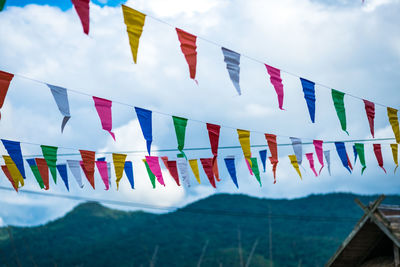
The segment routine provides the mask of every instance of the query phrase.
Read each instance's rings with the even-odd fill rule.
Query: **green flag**
[[[336,90],[334,89],[332,89],[331,94],[332,92],[332,97],[334,104],[335,109],[338,117],[339,118],[342,130],[346,132],[348,134],[347,130],[345,129],[347,128],[346,121],[346,115],[344,103],[344,93]]]
[[[143,161],[146,167],[147,172],[153,187],[153,190],[156,186],[155,181],[156,177],[155,176],[150,169],[150,168],[146,160],[144,158]]]
[[[174,127],[175,129],[178,145],[178,150],[186,157],[185,153],[183,151],[185,139],[185,135],[187,123],[187,119],[185,118],[184,118],[173,116]]]
[[[359,156],[360,162],[362,166],[362,169],[361,174],[363,174],[363,173],[366,168],[365,158],[364,149],[364,144],[360,143],[355,143],[354,145],[356,149],[357,153]]]
[[[55,183],[57,182],[57,170],[56,166],[57,158],[57,147],[41,145],[43,155],[50,170],[50,172],[52,176]]]
[[[0,11],[2,11],[5,5],[6,0],[0,0]]]
[[[254,174],[260,185],[260,187],[262,186],[261,181],[259,168],[258,167],[257,158],[252,158],[250,159],[252,164],[251,168]]]
[[[34,176],[38,183],[41,189],[45,188],[44,187],[44,184],[40,174],[37,166],[35,165],[30,165],[30,167],[34,175]]]

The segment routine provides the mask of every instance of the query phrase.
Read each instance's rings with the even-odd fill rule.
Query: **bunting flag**
[[[196,36],[189,33],[178,28],[176,28],[177,33],[179,41],[180,41],[180,45],[182,52],[184,55],[188,65],[189,66],[190,78],[196,81],[195,78],[196,74],[197,54],[196,47],[197,49],[196,42]]]
[[[147,172],[151,182],[153,189],[156,187],[156,183],[155,182],[156,178],[154,174],[152,173],[146,160],[147,159],[143,159],[143,161],[146,167]]]
[[[0,71],[0,109],[3,107],[4,101],[7,94],[10,83],[14,76],[13,74],[2,71]],[[0,114],[0,120],[1,118],[1,112]]]
[[[182,154],[181,153],[177,159],[177,167],[180,173],[180,177],[182,178],[182,182],[187,186],[190,187],[189,175],[188,166],[186,159],[185,158],[184,159]]]
[[[71,117],[69,104],[67,90],[66,88],[56,86],[48,84],[47,85],[50,89],[54,99],[57,105],[59,110],[64,117],[61,126],[61,131],[63,134],[64,127]]]
[[[151,144],[153,139],[152,134],[152,111],[141,108],[135,107],[135,109],[144,138],[146,141],[147,149],[149,156],[151,153]]]
[[[139,41],[143,31],[143,27],[145,22],[146,15],[138,11],[128,7],[124,5],[122,5],[122,9],[124,18],[124,23],[125,23],[127,27],[127,31],[132,54],[135,65],[137,62],[137,54],[139,45]]]
[[[65,164],[60,164],[56,165],[56,167],[66,187],[69,192],[68,174],[67,173],[67,165]]]
[[[94,178],[95,166],[95,151],[79,150],[82,158],[82,160],[80,163],[81,166],[87,179],[93,188],[94,190],[95,188],[95,182]]]
[[[353,171],[353,167],[351,163],[350,159],[346,151],[346,156],[348,161],[349,169],[350,167],[351,171]]]
[[[119,183],[122,178],[125,164],[125,162],[127,155],[125,154],[121,154],[113,153],[112,155],[114,167],[115,175],[116,175],[116,179],[117,191],[119,188]]]
[[[111,163],[107,162],[107,166],[108,178],[108,182],[110,189],[112,185],[111,176]]]
[[[216,183],[214,177],[213,169],[212,168],[212,158],[200,158],[200,161],[203,167],[205,174],[206,174],[209,181],[211,185],[215,188],[216,188]]]
[[[42,153],[50,170],[50,172],[53,178],[55,185],[57,181],[57,170],[56,166],[57,156],[57,152],[58,148],[57,147],[41,145]]]
[[[201,184],[200,175],[199,170],[198,163],[197,159],[191,159],[190,161],[189,159],[189,164],[195,177],[199,184]]]
[[[224,57],[224,62],[225,62],[227,66],[226,67],[228,71],[231,80],[233,84],[239,95],[241,95],[241,89],[239,84],[240,68],[240,54],[230,50],[223,47],[221,47]]]
[[[396,171],[399,165],[398,160],[398,144],[390,144],[392,152],[394,162],[396,166],[394,170],[394,173],[396,173]]]
[[[1,167],[5,175],[12,185],[15,191],[18,192],[18,188],[15,183],[6,165],[2,165]]]
[[[290,139],[292,143],[293,150],[297,160],[298,165],[301,165],[302,163],[302,154],[303,156],[302,147],[302,142],[300,138],[292,137],[290,137]]]
[[[218,149],[220,130],[221,126],[213,124],[207,123],[207,128],[211,146],[211,148],[213,156],[213,169],[215,177],[217,181],[220,181],[219,176],[217,160],[218,153]]]
[[[39,172],[38,167],[37,167],[35,159],[31,158],[33,159],[28,159],[26,160],[31,169],[32,172],[41,189],[45,188],[44,187],[44,184]]]
[[[307,80],[303,78],[300,78],[303,89],[304,95],[308,108],[310,116],[312,123],[315,123],[315,104],[316,100],[315,95],[315,83],[311,81]]]
[[[398,114],[397,116],[398,110],[393,108],[388,107],[387,110],[388,118],[396,139],[396,143],[400,143],[400,134],[399,127]]]
[[[263,171],[266,172],[266,162],[267,154],[267,150],[260,150],[259,153],[260,157],[263,167]]]
[[[302,180],[302,176],[300,171],[299,166],[296,155],[291,155],[287,156],[289,157],[291,164],[296,171]]]
[[[363,101],[365,105],[365,109],[367,117],[369,124],[371,134],[374,139],[374,127],[375,109],[375,105],[374,103],[364,99]]]
[[[168,163],[167,163],[169,159],[168,158],[167,156],[162,156],[161,158],[164,164],[165,168],[169,169],[168,168]]]
[[[163,178],[162,173],[159,162],[159,158],[155,156],[145,156],[147,164],[148,162],[149,167],[152,172],[156,177],[158,181],[161,185],[165,186],[165,184]]]
[[[47,164],[45,159],[43,158],[35,158],[36,165],[43,182],[45,191],[46,190],[49,190],[49,172]]]
[[[381,149],[381,144],[373,144],[374,153],[376,157],[379,167],[381,167],[386,174],[386,171],[383,165],[383,159]]]
[[[344,103],[344,93],[336,90],[332,88],[331,93],[334,104],[335,109],[341,125],[342,130],[348,134],[346,127],[347,129],[346,115]]]
[[[82,188],[84,187],[81,176],[80,168],[80,161],[78,160],[67,160],[67,162],[68,166],[76,181],[79,187]]]
[[[6,1],[7,0],[0,0],[0,10],[1,12],[4,8]]]
[[[224,160],[229,174],[233,182],[238,189],[239,187],[237,179],[235,164],[235,157],[233,156],[229,156],[224,159]]]
[[[133,165],[131,161],[125,161],[124,170],[130,184],[132,189],[134,189],[134,178],[133,169]]]
[[[77,13],[79,17],[80,18],[84,33],[88,35],[89,33],[89,21],[90,23],[89,14],[90,14],[89,9],[89,4],[90,0],[71,0]]]
[[[351,173],[351,169],[349,167],[349,162],[345,146],[344,142],[335,142],[335,145],[338,155],[341,160],[343,166]]]
[[[366,168],[365,154],[364,149],[364,144],[362,143],[355,143],[354,146],[355,150],[359,157],[360,162],[362,166],[362,167],[361,173],[362,175]]]
[[[327,163],[327,164],[329,175],[331,175],[331,171],[330,164],[331,166],[330,162],[331,164],[330,159],[330,150],[326,150],[328,151],[324,151],[324,156]]]
[[[186,156],[184,152],[183,151],[185,140],[185,136],[187,123],[187,119],[185,118],[178,117],[174,116],[172,116],[175,130],[178,144],[178,149],[184,156],[186,159]]]
[[[99,160],[95,162],[98,170],[100,174],[100,176],[105,186],[105,190],[109,190],[109,177],[108,172],[107,163],[108,162]]]
[[[320,171],[319,169],[319,174],[320,174],[324,166],[323,155],[323,141],[321,140],[313,140],[313,142],[315,149],[316,154],[319,162],[321,166]]]
[[[21,174],[24,179],[26,178],[24,166],[23,162],[23,158],[21,150],[20,142],[13,141],[2,139],[1,140],[2,142],[9,155]],[[10,170],[11,175],[13,175],[12,171],[8,166],[9,172]]]
[[[311,169],[317,178],[318,175],[315,169],[313,155],[312,151],[311,153],[307,153],[305,154],[307,159],[308,159],[309,163]]]
[[[102,128],[110,133],[114,140],[115,140],[115,134],[111,131],[112,129],[112,111],[111,109],[112,105],[112,101],[106,99],[100,98],[93,96],[93,98],[97,112],[101,121],[102,127]]]
[[[282,81],[279,69],[273,67],[266,64],[265,64],[267,71],[270,76],[270,80],[276,92],[278,99],[279,107],[282,111],[283,109],[283,105],[284,93]]]
[[[178,186],[180,186],[179,176],[177,166],[177,162],[175,161],[168,161],[167,164],[171,177],[173,178]]]
[[[250,132],[246,130],[237,129],[238,136],[241,147],[245,158],[246,163],[248,167],[250,174],[253,175],[253,173],[251,169],[251,158],[250,139]]]
[[[277,148],[276,135],[272,134],[265,134],[265,138],[266,138],[271,155],[271,157],[269,157],[269,159],[273,167],[274,183],[275,185],[276,181],[276,170],[278,162],[278,152]]]
[[[259,183],[261,188],[261,186],[262,186],[260,174],[259,168],[258,167],[257,158],[253,157],[255,158],[251,158],[252,166],[252,170],[254,174],[254,175]]]
[[[357,150],[355,145],[353,145],[353,149],[354,159],[354,164],[355,166],[358,156]]]
[[[3,158],[5,162],[5,164],[11,176],[14,181],[15,185],[19,188],[23,186],[24,186],[24,180],[17,166],[14,162],[10,156],[3,155]]]

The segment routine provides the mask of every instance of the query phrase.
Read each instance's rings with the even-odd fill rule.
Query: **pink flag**
[[[315,169],[314,164],[313,153],[311,152],[312,153],[307,153],[305,154],[309,162],[310,166],[310,167],[314,173],[317,178],[318,175]]]
[[[105,190],[109,190],[109,182],[108,171],[107,162],[105,161],[96,161],[96,165],[100,174],[101,177],[104,183],[106,188]]]
[[[81,21],[83,28],[84,33],[88,35],[89,33],[89,4],[90,0],[72,0],[72,2]]]
[[[115,140],[115,135],[112,131],[111,133],[112,127],[112,113],[111,109],[112,105],[112,101],[106,99],[100,98],[93,96],[93,98],[97,112],[100,118],[102,126],[102,128],[110,133],[114,140]]]
[[[251,176],[252,174],[253,176],[253,172],[249,162],[248,159],[245,158],[244,160],[245,160],[247,166]]]
[[[319,171],[319,175],[320,174],[324,166],[323,155],[323,141],[321,140],[313,140],[313,142],[315,149],[318,160],[321,165],[321,167]]]
[[[374,139],[374,127],[375,109],[375,105],[374,103],[367,100],[363,100],[365,105],[365,109],[369,124],[371,134]]]
[[[282,81],[280,74],[280,70],[269,65],[265,64],[266,67],[269,75],[270,75],[270,80],[275,89],[278,99],[279,107],[282,111],[283,109],[283,105],[284,93]]]
[[[158,181],[161,185],[165,186],[161,170],[159,163],[159,158],[155,156],[146,156],[146,160],[152,173],[155,175]]]

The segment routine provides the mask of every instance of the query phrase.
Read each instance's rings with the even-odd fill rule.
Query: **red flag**
[[[177,165],[176,161],[167,161],[167,163],[168,169],[171,175],[177,184],[179,187],[180,185],[179,176],[178,172]]]
[[[90,183],[94,190],[95,188],[94,174],[95,170],[95,151],[79,150],[82,158],[81,165],[82,168],[85,174],[87,179]]]
[[[212,166],[213,159],[211,158],[201,158],[200,160],[203,167],[204,171],[206,174],[209,180],[211,185],[215,188],[216,188],[216,184],[214,179],[214,175],[213,171]]]
[[[384,171],[386,174],[386,171],[384,167],[383,166],[383,159],[381,149],[381,144],[373,144],[373,147],[374,151],[379,167],[381,167]]]
[[[89,31],[89,4],[90,0],[72,0],[72,2],[81,21],[83,28],[84,33],[88,35]]]
[[[213,124],[207,123],[207,128],[209,136],[210,143],[213,156],[213,170],[215,177],[217,181],[220,181],[219,176],[217,160],[218,153],[218,149],[220,130],[221,126]]]
[[[372,133],[373,139],[374,137],[374,127],[375,109],[375,105],[374,103],[367,100],[363,100],[365,105],[365,109],[369,124],[371,135]]]
[[[266,138],[271,155],[272,156],[268,158],[273,166],[274,184],[276,183],[276,170],[278,162],[278,152],[277,148],[276,135],[272,134],[265,134],[265,138]]]
[[[18,191],[18,187],[16,186],[14,181],[6,165],[2,165],[1,167],[5,175],[11,183],[13,187],[16,191],[17,193]]]
[[[8,90],[10,83],[14,76],[13,74],[2,71],[0,71],[0,109],[1,109],[4,103],[5,98],[8,91]],[[0,114],[0,120],[1,118],[1,112]]]
[[[346,151],[346,154],[347,158],[349,169],[350,167],[351,171],[353,171],[353,167],[351,163],[350,159],[347,153]]]
[[[41,177],[43,181],[45,188],[43,189],[48,190],[49,188],[49,175],[48,166],[46,160],[43,158],[35,158],[35,161],[39,171]]]
[[[196,36],[177,28],[176,29],[178,36],[178,38],[181,44],[181,49],[185,57],[189,67],[190,74],[190,78],[196,81],[197,84],[197,81],[195,80],[196,72],[197,56],[196,47],[197,49],[196,42]]]

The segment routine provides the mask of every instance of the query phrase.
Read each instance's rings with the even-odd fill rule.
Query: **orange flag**
[[[81,165],[87,179],[93,188],[94,190],[95,188],[94,174],[95,170],[95,151],[79,150],[82,158]]]
[[[276,181],[276,169],[278,162],[278,153],[277,146],[276,135],[272,134],[265,134],[265,137],[267,141],[269,149],[271,153],[271,157],[269,157],[269,159],[273,167],[274,183],[275,185]]]

